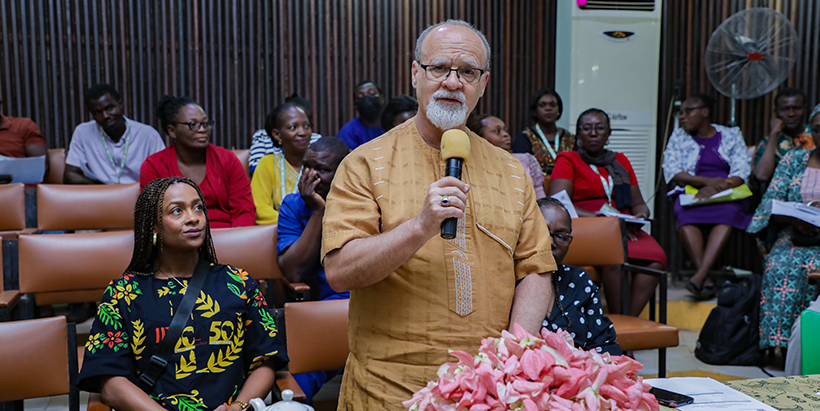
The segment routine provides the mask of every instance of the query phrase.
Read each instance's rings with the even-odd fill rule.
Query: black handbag
[[[151,358],[148,366],[138,378],[135,384],[147,394],[151,393],[157,381],[167,367],[168,360],[175,344],[178,340],[192,312],[195,302],[208,275],[210,262],[201,258],[197,264],[192,278],[185,293],[178,309],[174,315],[170,324],[169,328],[154,354]]]
[[[812,236],[801,233],[800,231],[795,229],[793,237],[793,243],[795,246],[806,247],[816,246],[820,246],[820,233],[816,234]]]

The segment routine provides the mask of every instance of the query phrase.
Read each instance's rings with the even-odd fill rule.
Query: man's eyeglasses
[[[592,131],[593,129],[599,133],[603,133],[607,131],[609,127],[605,125],[598,125],[594,127],[590,125],[584,125],[579,128],[582,132],[588,133]]]
[[[426,77],[429,81],[441,82],[445,81],[449,76],[451,72],[455,71],[459,80],[464,84],[477,84],[486,70],[471,67],[459,68],[452,68],[440,65],[427,65],[419,63],[420,67],[425,71]]]
[[[682,108],[680,111],[681,114],[685,116],[687,116],[695,110],[705,108],[704,106],[698,106],[696,107]]]
[[[563,246],[568,246],[571,242],[573,238],[571,234],[560,232],[556,232],[554,233],[550,233],[550,236],[555,240],[556,245]]]
[[[198,131],[202,126],[206,130],[212,129],[216,121],[211,119],[206,121],[200,122],[174,122],[174,124],[184,124],[188,126],[191,131]]]

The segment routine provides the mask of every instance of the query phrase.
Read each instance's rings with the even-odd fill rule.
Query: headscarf
[[[808,118],[809,120],[810,123],[811,121],[811,120],[815,115],[820,114],[820,104],[818,104],[812,109],[811,113]]]
[[[600,167],[604,166],[613,180],[614,185],[612,195],[615,201],[616,207],[618,209],[630,208],[632,206],[631,195],[631,188],[629,174],[625,168],[616,159],[617,152],[605,149],[593,156],[591,155],[578,144],[577,151],[586,163]]]

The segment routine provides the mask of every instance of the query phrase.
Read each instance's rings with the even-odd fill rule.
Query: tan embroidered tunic
[[[339,409],[358,410],[403,410],[401,403],[436,377],[436,371],[442,363],[456,360],[448,355],[448,348],[476,353],[482,338],[499,335],[508,325],[516,281],[532,273],[553,272],[556,268],[550,249],[548,229],[535,201],[533,189],[520,162],[469,131],[471,154],[464,167],[462,180],[471,185],[465,217],[459,220],[457,237],[451,241],[435,236],[397,270],[379,283],[351,291],[349,318],[349,341],[351,353],[346,364]],[[352,240],[389,231],[415,216],[422,207],[429,185],[443,177],[445,164],[440,158],[440,152],[424,143],[412,119],[360,147],[346,157],[337,171],[328,199],[323,225],[322,257]]]

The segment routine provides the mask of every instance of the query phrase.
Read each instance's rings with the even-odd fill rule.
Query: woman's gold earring
[[[153,235],[153,242],[152,240],[153,246],[156,246],[157,242],[157,235],[155,232]]]

